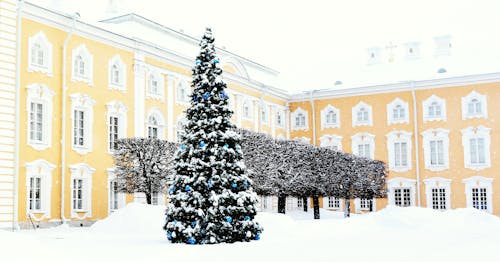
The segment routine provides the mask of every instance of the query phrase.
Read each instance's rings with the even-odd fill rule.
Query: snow
[[[463,261],[493,261],[498,255],[497,249],[500,244],[500,218],[475,209],[458,209],[442,212],[422,208],[410,207],[405,208],[389,207],[374,213],[355,215],[347,219],[342,219],[342,213],[321,210],[322,220],[312,220],[312,212],[293,211],[286,215],[262,212],[255,219],[265,227],[261,240],[245,243],[210,245],[198,245],[170,244],[162,229],[165,206],[151,206],[133,203],[115,212],[107,218],[96,223],[91,228],[77,228],[61,226],[55,228],[16,232],[0,231],[0,258],[7,261],[46,261],[168,261],[261,261],[328,261],[346,259],[357,261],[367,260],[374,261]]]

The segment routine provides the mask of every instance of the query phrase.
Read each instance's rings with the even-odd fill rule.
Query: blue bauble
[[[225,143],[223,147],[227,149],[229,146],[227,143],[226,144]]]
[[[210,94],[211,93],[207,92],[203,94],[203,97],[206,101],[207,100],[210,98]]]
[[[203,141],[202,140],[199,144],[200,148],[201,146],[202,148],[206,146],[205,142]]]
[[[227,99],[228,97],[226,93],[224,92],[226,91],[222,91],[221,93],[221,97],[224,99]]]
[[[243,185],[245,189],[248,188],[249,184],[248,185],[248,181],[245,180],[243,183]]]
[[[219,63],[219,58],[218,60],[217,58],[212,61],[215,63]]]
[[[255,236],[255,240],[260,240],[260,233],[257,233]]]
[[[200,60],[196,60],[195,64],[198,65],[202,64],[201,63],[201,61]]]
[[[191,244],[195,244],[196,242],[197,241],[193,238],[191,236],[188,240],[188,243]]]
[[[176,224],[177,222],[177,220],[174,220],[173,223]]]
[[[198,96],[196,95],[193,96],[193,101],[196,102],[198,101]]]
[[[192,227],[196,227],[197,223],[196,221],[193,221],[191,224]]]
[[[245,216],[244,220],[246,221],[250,221],[250,217],[249,216]]]
[[[172,239],[172,234],[169,230],[167,233],[167,239],[170,240]]]
[[[181,147],[181,150],[185,150],[186,149],[186,145],[182,144],[184,145],[181,145],[180,149]]]
[[[192,189],[188,184],[185,188],[186,193],[187,192],[190,192]]]
[[[227,222],[230,223],[231,223],[233,219],[231,218],[233,217],[227,216],[226,219]]]
[[[209,180],[207,184],[207,188],[209,188],[209,190],[212,186],[212,180]]]
[[[236,149],[240,149],[240,147],[237,143],[235,146]]]
[[[236,188],[237,186],[236,182],[235,184],[234,182],[231,186],[233,187],[231,188]]]

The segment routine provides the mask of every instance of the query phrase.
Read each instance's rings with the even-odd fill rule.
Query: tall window
[[[303,198],[299,197],[298,199],[297,197],[297,207],[299,208],[303,208],[304,206]]]
[[[44,57],[45,55],[44,50],[39,43],[34,43],[31,49],[31,63],[34,65],[42,67],[46,67],[45,59]]]
[[[148,120],[148,138],[153,138],[157,139],[158,137],[158,132],[159,128],[158,121],[155,116],[150,116]]]
[[[396,206],[406,207],[411,205],[411,200],[410,189],[408,188],[395,188],[394,191],[394,202]]]
[[[121,76],[120,70],[118,66],[119,65],[113,64],[111,70],[111,82],[116,85],[120,85],[121,83]]]
[[[74,75],[78,77],[84,78],[86,77],[85,62],[82,56],[81,55],[77,55],[74,61]]]
[[[426,169],[433,171],[441,171],[449,168],[449,140],[448,136],[449,132],[448,130],[437,128],[439,129],[430,129],[422,132],[423,137],[423,141],[425,161],[425,165]]]
[[[295,123],[297,127],[304,127],[305,125],[305,115],[302,113],[298,113],[295,118]]]
[[[430,143],[430,164],[434,166],[437,166],[444,165],[444,141],[442,140],[431,140]]]
[[[30,105],[30,113],[29,126],[30,140],[38,142],[42,142],[43,140],[43,117],[44,119],[43,104],[41,103],[31,102]]]
[[[471,138],[469,139],[470,153],[470,158],[471,164],[484,164],[485,162],[485,142],[484,138]]]
[[[394,163],[396,168],[407,167],[408,165],[408,156],[407,154],[408,150],[408,146],[406,142],[395,142],[394,145]]]
[[[442,114],[442,112],[440,104],[437,102],[433,102],[429,105],[428,110],[428,116],[432,118],[436,117],[440,117]]]
[[[333,124],[337,123],[337,116],[335,112],[333,111],[329,111],[326,115],[326,123],[329,124]]]
[[[363,123],[368,121],[369,117],[368,112],[365,108],[361,108],[357,113],[357,120],[359,123]]]
[[[42,209],[41,204],[41,177],[30,177],[29,180],[29,210],[34,211],[40,210]]]
[[[435,95],[430,96],[430,97],[423,101],[423,106],[424,112],[423,116],[424,118],[424,122],[429,121],[446,121],[446,100],[439,97]]]
[[[469,118],[487,118],[487,100],[486,95],[481,94],[475,91],[473,91],[466,96],[462,97],[462,119],[465,120]]]
[[[151,204],[154,205],[158,205],[159,203],[159,193],[157,192],[152,192],[151,195]]]
[[[151,94],[159,94],[159,83],[155,76],[156,75],[151,74],[149,77],[148,86],[148,92]]]
[[[84,206],[83,205],[84,198],[83,189],[83,183],[84,183],[83,179],[73,179],[73,209],[76,210],[82,210]]]
[[[111,181],[110,184],[109,189],[110,187],[109,194],[109,202],[110,210],[113,211],[119,209],[119,195],[118,186],[116,181]]]
[[[472,189],[472,206],[477,209],[483,210],[487,210],[488,209],[487,196],[487,190],[486,188],[478,187],[480,188],[477,187],[473,188]]]
[[[266,106],[267,105],[263,105],[261,111],[261,122],[266,123],[268,122],[268,110]]]
[[[481,104],[479,100],[474,98],[469,102],[467,106],[468,110],[468,112],[467,110],[468,115],[482,115]]]
[[[483,126],[473,127],[472,126],[462,130],[462,144],[464,148],[464,161],[465,167],[475,170],[480,170],[491,166],[491,158],[490,145],[491,147],[490,135],[491,129]]]
[[[404,120],[406,118],[406,114],[404,108],[400,105],[396,105],[393,109],[393,119],[397,121]]]
[[[432,197],[432,208],[438,210],[446,210],[447,208],[447,200],[446,189],[444,188],[433,188],[431,189]]]
[[[85,144],[85,112],[81,110],[74,110],[74,117],[73,122],[74,120],[73,131],[73,144],[77,146],[84,146]]]
[[[371,134],[367,133],[357,133],[351,137],[352,141],[352,151],[354,155],[371,159],[374,159],[375,144],[374,140],[375,136]]]
[[[41,31],[28,38],[28,72],[38,72],[47,74],[48,76],[52,76],[52,45],[48,39],[42,31]]]
[[[358,144],[358,148],[357,155],[361,157],[370,158],[371,158],[370,144],[368,143],[364,143],[366,144]]]
[[[251,110],[250,105],[248,100],[245,100],[243,103],[243,109],[242,107],[243,113],[243,117],[248,119],[251,118]]]
[[[279,109],[276,113],[276,125],[279,126],[283,126],[282,112]]]
[[[109,149],[112,150],[116,150],[117,148],[117,140],[119,137],[119,118],[115,116],[110,116],[109,119],[109,127],[108,125],[109,131]]]

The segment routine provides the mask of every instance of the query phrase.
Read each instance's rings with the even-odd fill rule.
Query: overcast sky
[[[359,71],[365,64],[366,48],[376,45],[387,46],[391,41],[397,45],[409,41],[432,42],[434,36],[448,34],[455,38],[470,39],[471,43],[486,43],[485,48],[500,49],[500,0],[435,0],[431,1],[423,0],[413,1],[399,0],[299,0],[256,0],[246,1],[223,0],[121,0],[121,7],[145,16],[174,29],[181,30],[199,38],[207,25],[214,29],[217,44],[231,51],[282,72],[280,77],[290,90],[300,90],[326,88],[331,87],[335,81]],[[109,0],[63,0],[64,4],[73,6],[84,19],[99,20]],[[470,49],[484,47],[480,44],[463,46]],[[36,3],[49,3],[55,0],[32,0]]]

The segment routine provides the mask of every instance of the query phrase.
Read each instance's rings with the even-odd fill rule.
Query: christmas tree
[[[169,194],[169,205],[167,205],[165,230],[168,238],[171,242],[178,243],[201,244],[258,240],[263,229],[253,220],[256,214],[257,196],[252,188],[252,182],[245,174],[246,169],[240,144],[240,137],[230,119],[233,112],[228,107],[228,97],[225,92],[226,86],[221,77],[222,70],[215,52],[214,40],[211,30],[207,29],[200,43],[201,50],[196,60],[193,70],[191,105],[186,112],[187,121],[184,132],[181,138],[181,145],[175,156],[175,174],[170,181]]]

